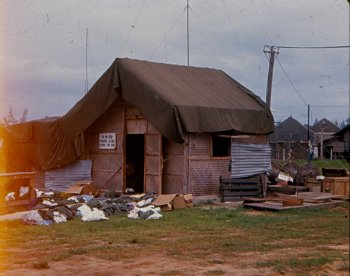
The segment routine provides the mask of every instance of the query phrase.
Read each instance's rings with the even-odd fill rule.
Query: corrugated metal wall
[[[45,189],[48,190],[63,192],[75,182],[81,180],[91,180],[91,174],[92,160],[77,160],[71,164],[62,168],[58,169],[50,170],[45,171]]]
[[[271,170],[271,147],[267,144],[249,144],[231,142],[231,177],[236,178],[240,178],[247,177],[258,174],[267,172]]]

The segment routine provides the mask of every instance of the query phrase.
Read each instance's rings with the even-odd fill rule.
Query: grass
[[[325,252],[322,254],[314,253],[310,254],[306,254],[294,257],[283,259],[276,258],[268,261],[258,262],[255,264],[259,267],[273,267],[275,272],[281,272],[286,270],[290,268],[304,272],[312,270],[314,268],[318,268],[323,266],[327,264],[330,264],[337,260],[341,260],[345,258],[349,258],[349,254],[343,254],[332,252]],[[344,266],[338,267],[337,270],[342,271],[346,268],[346,264],[344,260],[343,262]]]
[[[240,208],[236,209],[214,208],[210,209],[198,208],[183,209],[165,213],[163,218],[157,221],[131,220],[124,216],[111,216],[109,221],[97,222],[83,222],[77,218],[65,223],[48,226],[27,226],[18,221],[0,222],[1,231],[0,238],[1,249],[0,256],[0,269],[7,269],[17,265],[10,260],[16,259],[17,264],[22,263],[26,264],[35,263],[38,269],[49,267],[49,263],[63,261],[73,256],[89,256],[110,261],[125,261],[142,256],[146,251],[149,256],[158,254],[183,262],[199,262],[208,265],[219,266],[225,264],[231,264],[239,254],[253,253],[258,256],[288,249],[292,252],[302,252],[302,254],[273,254],[266,260],[256,262],[249,264],[258,267],[271,267],[276,271],[311,271],[319,269],[323,266],[341,260],[343,268],[349,267],[348,257],[344,252],[328,245],[334,245],[349,244],[349,226],[348,205],[346,208],[309,210],[295,210],[278,213],[262,212],[253,215],[251,210]],[[207,270],[206,275],[220,275],[225,273],[219,268]],[[162,275],[182,275],[180,270],[170,270]]]
[[[318,168],[320,173],[322,172],[322,168],[330,168],[341,169],[345,169],[348,171],[350,171],[350,163],[345,161],[346,160],[331,160],[323,159],[325,160],[318,159],[316,159],[312,161],[312,164],[317,168]],[[292,162],[297,164],[300,167],[308,163],[307,160],[292,160]],[[281,166],[288,163],[290,161],[287,161],[277,160],[278,163],[282,165]]]

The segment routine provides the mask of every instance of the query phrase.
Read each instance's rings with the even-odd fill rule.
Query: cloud
[[[62,115],[85,94],[85,78],[86,48],[88,51],[88,79],[90,86],[95,82],[117,57],[127,57],[183,65],[187,64],[186,1],[155,0],[115,1],[110,0],[100,1],[64,0],[56,1],[33,0],[29,1],[12,0],[0,2],[2,30],[0,34],[0,60],[2,67],[0,77],[3,84],[0,93],[0,100],[20,112],[24,107],[29,109],[28,117],[35,118],[53,115]],[[349,10],[347,1],[312,0],[308,1],[263,0],[237,1],[226,0],[218,1],[206,1],[190,0],[190,65],[221,69],[265,100],[268,65],[268,61],[263,51],[263,45],[312,46],[345,45],[349,43]],[[314,106],[349,103],[349,49],[335,50],[303,50],[281,49],[278,59],[304,100]],[[275,117],[283,119],[291,115],[304,121],[305,106],[281,68],[276,61],[274,71],[272,106],[276,110]],[[315,108],[314,113],[340,119],[348,116],[343,112],[334,112],[334,108]]]

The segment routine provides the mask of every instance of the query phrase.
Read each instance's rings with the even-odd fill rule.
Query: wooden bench
[[[242,178],[238,178],[224,177],[220,176],[220,194],[222,202],[227,201],[231,201],[240,200],[244,197],[252,196],[253,197],[263,197],[263,187],[261,175],[250,176],[252,177]]]

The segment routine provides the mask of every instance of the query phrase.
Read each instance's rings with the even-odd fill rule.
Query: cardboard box
[[[178,194],[161,194],[163,195],[159,195],[152,203],[152,205],[156,206],[161,208],[161,211],[171,211],[173,208],[173,201],[177,195]]]
[[[184,197],[185,202],[187,207],[193,207],[193,195],[191,194],[185,194]]]
[[[76,182],[64,192],[70,194],[89,195],[96,195],[98,191],[97,190],[92,181],[93,180],[82,180]]]
[[[174,198],[172,204],[173,202],[173,209],[176,209],[187,208],[186,201],[185,203],[184,195],[180,194],[178,195]]]
[[[192,194],[184,194],[186,195],[180,194],[162,194],[164,195],[160,195],[151,203],[154,205],[161,208],[161,211],[170,211],[174,209],[179,209],[183,208],[192,207],[193,203],[193,198]]]

